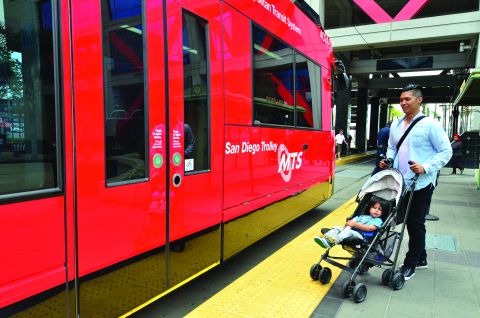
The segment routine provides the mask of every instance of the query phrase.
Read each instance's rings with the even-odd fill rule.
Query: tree
[[[9,49],[7,41],[8,36],[6,26],[2,23],[0,23],[0,99],[15,101],[23,98],[23,89],[24,87],[22,77],[22,64],[19,58],[15,58],[16,52]]]

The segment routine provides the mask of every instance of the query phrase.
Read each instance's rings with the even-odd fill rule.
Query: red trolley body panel
[[[223,100],[222,65],[222,33],[220,17],[220,6],[218,1],[170,1],[167,6],[168,18],[167,28],[169,89],[169,98],[170,154],[169,162],[170,166],[170,237],[172,241],[205,229],[212,226],[220,224],[222,209],[222,149],[224,113]],[[174,159],[175,154],[182,154],[184,147],[184,123],[186,123],[185,104],[189,92],[185,85],[184,80],[191,79],[184,69],[184,58],[183,53],[185,45],[184,32],[179,32],[185,22],[182,18],[184,13],[196,16],[206,25],[208,45],[205,52],[209,55],[208,64],[207,86],[210,94],[206,115],[209,119],[209,132],[207,133],[209,146],[209,163],[205,169],[189,174],[185,172],[185,164],[175,164]],[[176,186],[174,181],[175,175],[180,176],[180,185]]]
[[[223,7],[224,35],[225,99],[226,118],[225,139],[225,173],[224,206],[225,210],[224,222],[232,219],[304,189],[307,184],[311,185],[320,182],[328,182],[333,168],[331,150],[332,146],[330,129],[331,121],[331,86],[327,85],[330,77],[329,72],[333,57],[331,46],[326,37],[320,38],[321,30],[309,20],[294,6],[282,1],[240,1],[230,0]],[[287,127],[251,127],[253,122],[252,75],[252,48],[243,44],[250,42],[252,35],[244,30],[251,30],[252,23],[261,26],[321,66],[322,95],[322,122],[319,128],[325,132],[318,131],[293,129]],[[319,36],[309,36],[315,33]]]
[[[161,173],[152,174],[143,182],[111,186],[106,186],[104,124],[105,118],[104,99],[104,86],[101,13],[98,1],[84,1],[72,3],[73,47],[73,78],[75,121],[76,164],[77,228],[78,266],[79,275],[82,276],[143,252],[165,243],[165,211],[158,206],[152,206],[151,203],[158,199],[157,192],[165,192],[165,185]],[[162,125],[163,107],[149,107],[149,120],[157,125]],[[152,92],[163,92],[161,80],[150,84]],[[162,53],[161,46],[155,48],[155,52]],[[153,96],[153,103],[158,97],[162,101],[162,96]]]

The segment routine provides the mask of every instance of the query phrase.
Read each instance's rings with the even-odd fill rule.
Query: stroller
[[[352,297],[358,303],[363,302],[367,294],[367,289],[364,283],[356,283],[355,279],[358,274],[366,274],[371,267],[376,266],[385,269],[382,275],[382,283],[387,286],[391,286],[395,291],[401,289],[404,285],[405,280],[396,265],[411,202],[412,195],[418,175],[413,178],[410,186],[405,189],[402,175],[397,169],[388,169],[379,172],[368,179],[357,196],[358,205],[350,219],[356,216],[368,214],[369,203],[373,200],[380,201],[383,207],[382,216],[383,224],[371,238],[362,240],[355,238],[342,241],[342,248],[352,254],[352,257],[336,257],[330,255],[330,247],[322,255],[318,263],[313,264],[310,270],[310,275],[313,280],[319,280],[323,284],[329,283],[332,275],[331,268],[320,265],[322,261],[352,273],[351,277],[343,283],[342,288],[344,298]],[[348,267],[334,260],[349,260]],[[395,226],[402,223],[401,232],[395,232]],[[322,229],[324,235],[329,229]]]

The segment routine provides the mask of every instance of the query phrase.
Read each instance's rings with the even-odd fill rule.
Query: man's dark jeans
[[[409,236],[409,248],[404,261],[404,266],[413,267],[426,256],[425,245],[425,236],[426,232],[425,223],[425,217],[428,212],[428,203],[431,199],[434,187],[431,184],[424,188],[413,192],[413,196],[407,222],[407,229]]]

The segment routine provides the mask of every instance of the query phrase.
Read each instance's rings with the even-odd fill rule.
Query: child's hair
[[[378,203],[380,205],[380,209],[383,213],[383,206],[381,201],[379,200],[377,200],[373,199],[368,206],[368,210],[371,210],[369,209],[373,207]]]

